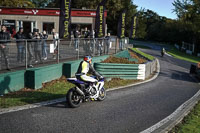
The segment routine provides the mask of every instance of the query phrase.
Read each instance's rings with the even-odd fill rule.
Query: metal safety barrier
[[[0,40],[0,46],[5,45],[5,47],[0,47],[0,73],[4,73],[8,67],[13,70],[25,70],[29,68],[36,67],[44,66],[52,64],[56,64],[61,62],[65,62],[79,59],[86,55],[91,55],[89,56],[95,57],[105,55],[111,55],[116,53],[128,47],[127,41],[123,43],[123,47],[121,50],[120,41],[116,36],[111,36],[109,40],[105,38],[81,38],[75,39],[77,38],[67,39],[28,39],[18,40],[14,39],[8,40]]]

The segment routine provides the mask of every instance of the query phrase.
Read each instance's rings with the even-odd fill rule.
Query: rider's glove
[[[100,76],[99,79],[103,79],[103,76]]]

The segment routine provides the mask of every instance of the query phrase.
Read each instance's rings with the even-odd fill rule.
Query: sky
[[[132,0],[134,4],[138,6],[138,8],[136,9],[140,10],[142,8],[149,9],[157,13],[158,15],[168,17],[166,18],[176,19],[177,17],[175,13],[172,13],[172,9],[174,9],[174,6],[171,4],[175,1],[173,0]]]

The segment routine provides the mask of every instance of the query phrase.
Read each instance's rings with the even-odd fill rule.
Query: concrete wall
[[[23,69],[22,71],[12,72],[6,73],[4,74],[0,74],[0,95],[1,95],[11,92],[17,91],[24,87],[25,83],[24,85],[24,78],[25,80],[24,75],[25,71]]]
[[[53,64],[55,65],[44,66],[46,67],[34,68],[26,71],[25,76],[25,86],[29,88],[36,89],[42,88],[42,83],[45,83],[50,81],[56,79],[60,78],[62,75],[62,64]]]
[[[154,61],[148,61],[145,65],[145,70],[146,68],[145,73],[145,78],[148,78],[152,73],[156,71],[156,69],[157,65],[156,60],[152,60]]]

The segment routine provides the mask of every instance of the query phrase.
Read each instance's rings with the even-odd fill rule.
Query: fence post
[[[77,41],[78,47],[77,45],[78,49],[78,53],[77,51],[78,57],[78,61],[79,59],[79,53],[80,49],[79,44],[80,46],[80,42],[79,38],[77,39],[78,43]]]
[[[58,48],[57,59],[57,63],[59,63],[59,61],[60,57],[59,59],[60,53],[60,45],[59,47],[60,43],[60,39],[57,39],[58,44],[57,48],[58,46],[57,50]]]
[[[27,63],[28,65],[27,61],[28,59],[27,56],[27,48],[28,50],[27,45],[27,41],[26,39],[25,48],[25,65],[26,71],[28,67]]]
[[[0,70],[2,69],[2,63],[3,65],[2,60],[2,53],[1,51],[0,57],[1,59]]]
[[[118,38],[116,38],[115,49],[115,55],[117,52],[117,50]]]
[[[103,38],[104,40],[104,56],[106,53],[107,41],[107,39]]]

